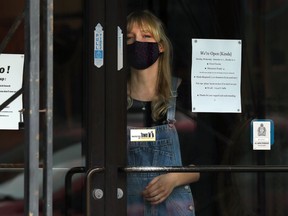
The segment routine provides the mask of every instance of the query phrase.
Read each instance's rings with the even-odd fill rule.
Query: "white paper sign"
[[[2,104],[12,96],[19,90],[21,89],[22,85],[23,72],[24,58],[24,54],[0,54],[0,105]],[[18,124],[20,120],[20,115],[19,111],[23,109],[22,100],[22,94],[19,96],[0,112],[0,129],[13,130],[18,129]]]
[[[253,126],[252,124],[253,132],[252,130],[253,136],[252,134],[253,142],[253,150],[270,150],[271,148],[271,139],[272,141],[271,135],[273,132],[270,121],[264,121],[258,120],[252,122]]]
[[[192,39],[192,57],[191,80],[192,87],[191,88],[192,112],[198,112],[241,113],[241,61],[241,54],[242,46],[241,40],[227,40],[205,39]]]

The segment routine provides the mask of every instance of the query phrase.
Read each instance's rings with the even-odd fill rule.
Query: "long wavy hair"
[[[160,44],[164,48],[164,52],[159,56],[159,69],[158,73],[156,94],[155,99],[154,97],[151,104],[152,114],[152,119],[156,121],[164,116],[167,112],[170,96],[171,98],[171,86],[172,50],[172,46],[170,41],[166,34],[164,26],[161,20],[149,11],[144,9],[143,11],[133,12],[127,16],[127,32],[130,32],[132,29],[134,24],[137,24],[139,27],[152,34],[158,44]],[[133,105],[133,100],[130,95],[130,88],[128,88],[127,101],[128,105],[127,110]],[[128,87],[130,86],[131,78],[130,72],[127,81]]]

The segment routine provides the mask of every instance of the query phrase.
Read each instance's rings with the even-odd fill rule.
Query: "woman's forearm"
[[[192,172],[194,173],[169,173],[168,175],[172,178],[174,179],[174,186],[177,187],[183,185],[190,184],[198,181],[200,177],[200,173],[196,172]]]

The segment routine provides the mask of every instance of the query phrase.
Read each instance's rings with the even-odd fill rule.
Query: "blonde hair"
[[[146,31],[152,34],[156,41],[163,47],[164,51],[159,57],[159,69],[157,81],[156,97],[152,101],[151,110],[152,108],[152,116],[153,120],[157,120],[164,116],[167,112],[170,96],[171,98],[171,74],[172,50],[172,46],[170,41],[165,32],[164,26],[160,19],[159,19],[153,14],[147,10],[142,11],[134,12],[128,15],[127,22],[127,32],[130,32],[134,24],[136,24],[141,28]],[[133,101],[130,95],[130,92],[128,91],[127,99],[128,105],[128,110],[132,105]],[[128,85],[130,85],[130,75],[128,78]]]

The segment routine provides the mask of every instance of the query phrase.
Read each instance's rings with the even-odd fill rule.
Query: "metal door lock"
[[[117,199],[119,199],[123,198],[124,193],[122,189],[121,188],[117,188]]]
[[[97,200],[102,199],[104,194],[103,190],[99,189],[94,189],[92,193],[93,198]]]

